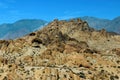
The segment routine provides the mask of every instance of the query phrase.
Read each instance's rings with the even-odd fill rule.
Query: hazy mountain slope
[[[104,19],[97,18],[95,17],[86,16],[84,17],[78,17],[85,21],[87,21],[90,26],[91,27],[92,27],[98,30],[103,29],[103,28],[110,32],[115,32],[120,34],[120,17],[118,17],[112,20]]]
[[[118,17],[114,19],[109,22],[109,24],[108,24],[106,29],[109,31],[111,31],[116,32],[120,34],[120,17]]]
[[[84,16],[86,17],[80,17],[81,19],[87,21],[90,26],[96,29],[100,29],[108,27],[107,26],[110,22],[110,20],[106,19],[102,19],[94,17]]]
[[[36,30],[42,26],[46,24],[46,21],[42,20],[32,19],[22,19],[24,20],[20,20],[12,24],[4,24],[0,25],[0,38],[3,39],[14,39],[22,36],[27,34]]]

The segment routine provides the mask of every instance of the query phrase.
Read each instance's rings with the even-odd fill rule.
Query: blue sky
[[[3,23],[9,23],[13,22],[17,20],[24,19],[43,19],[48,21],[52,20],[56,18],[61,19],[66,19],[75,17],[88,16],[92,16],[100,18],[112,19],[118,16],[120,16],[120,0],[0,0],[0,24]]]

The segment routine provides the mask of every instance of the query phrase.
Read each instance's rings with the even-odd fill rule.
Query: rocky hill
[[[16,21],[15,23],[9,24],[4,24],[0,25],[0,39],[13,39],[21,37],[36,30],[39,30],[37,29],[46,24],[46,21],[42,20],[32,19],[24,19],[22,20]]]
[[[13,40],[1,40],[0,43],[0,80],[119,80],[120,78],[120,37],[119,35],[115,35],[108,33],[103,29],[104,30],[97,31],[92,28],[89,27],[88,23],[79,19],[75,20],[65,21],[61,21],[55,20],[40,30],[29,34],[21,38]]]

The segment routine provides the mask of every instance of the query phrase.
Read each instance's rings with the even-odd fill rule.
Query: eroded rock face
[[[120,72],[120,55],[119,57],[120,49],[120,36],[118,35],[112,35],[106,32],[104,29],[100,31],[97,31],[89,27],[89,26],[86,22],[79,19],[78,20],[62,21],[54,20],[54,21],[50,23],[42,29],[38,31],[31,33],[30,34],[19,39],[13,40],[7,40],[9,41],[1,40],[0,43],[0,80],[88,80],[119,80]]]

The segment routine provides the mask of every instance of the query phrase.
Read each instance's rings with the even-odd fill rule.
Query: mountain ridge
[[[5,24],[5,23],[1,25],[0,26],[0,38],[3,39],[13,39],[24,36],[25,35],[29,33],[35,31],[33,30],[37,30],[37,28],[39,28],[47,23],[46,21],[37,19],[24,19],[20,20],[10,24],[11,23]]]
[[[40,26],[44,25],[48,23],[48,21],[35,19],[24,19],[17,21],[13,23],[11,23],[5,24],[5,23],[0,25],[0,39],[15,39],[23,36],[30,33],[31,32],[32,32],[39,29],[40,27]],[[105,29],[109,32],[115,34],[120,34],[120,25],[119,27],[120,23],[120,17],[117,17],[111,20],[107,19],[105,19],[94,17],[89,16],[86,16],[82,17],[72,18],[75,19],[79,18],[81,19],[88,22],[89,26],[94,28],[98,30]],[[16,33],[17,32],[19,33]],[[15,33],[17,34],[14,34]]]
[[[112,20],[99,18],[86,16],[87,17],[80,17],[81,19],[87,21],[90,26],[98,30],[102,29],[103,28],[107,30],[109,32],[114,32],[120,34],[120,25],[119,27],[120,23],[120,17],[119,16],[113,19]],[[78,18],[79,18],[79,17],[78,16]]]

